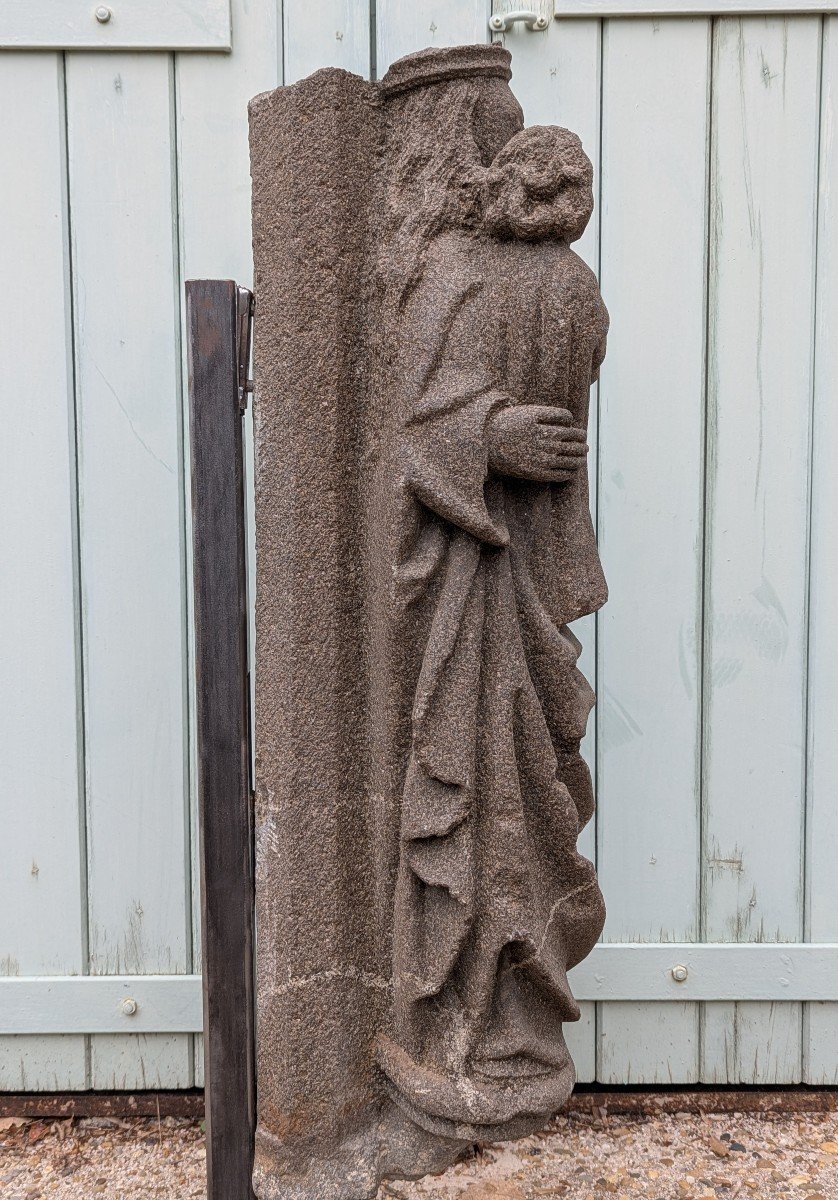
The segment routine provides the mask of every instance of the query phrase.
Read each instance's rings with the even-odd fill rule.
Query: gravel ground
[[[720,1116],[670,1115],[605,1116],[574,1112],[557,1120],[547,1131],[518,1143],[487,1146],[443,1175],[417,1183],[384,1185],[378,1200],[534,1200],[538,1197],[561,1197],[565,1200],[736,1200],[776,1200],[838,1200],[838,1113],[785,1116],[728,1113]],[[86,1200],[103,1196],[107,1200],[185,1199],[204,1196],[205,1154],[200,1123],[174,1119],[84,1119],[49,1122],[0,1119],[0,1197],[4,1200]]]

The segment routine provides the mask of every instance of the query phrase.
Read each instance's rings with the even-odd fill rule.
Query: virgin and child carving
[[[270,363],[257,404],[257,534],[262,558],[257,653],[278,651],[257,677],[258,814],[260,1105],[256,1182],[259,1197],[313,1196],[327,1180],[334,1196],[368,1197],[381,1178],[414,1175],[447,1164],[472,1142],[519,1136],[538,1128],[566,1102],[575,1078],[561,1026],[579,1017],[566,972],[590,951],[601,930],[605,912],[592,865],[576,851],[577,836],[594,811],[591,778],[579,748],[595,696],[576,665],[581,648],[569,624],[602,606],[607,596],[588,505],[588,397],[604,355],[608,319],[594,275],[569,246],[585,229],[593,207],[591,165],[576,135],[557,127],[527,128],[509,85],[509,55],[498,46],[416,53],[395,63],[378,86],[326,71],[298,86],[297,110],[275,93],[253,116],[257,339]],[[310,134],[329,170],[349,162],[330,213],[336,250],[315,281],[288,269],[284,290],[275,269],[305,249],[261,228],[294,206],[272,205],[283,155],[300,151],[276,132],[278,112],[316,121],[316,87],[331,112],[334,129]],[[330,288],[339,294],[320,337],[335,348],[329,367],[272,337],[272,324],[311,311]],[[314,678],[293,647],[301,616],[343,632]],[[302,556],[307,506],[337,531],[329,548]],[[319,1056],[333,1086],[320,1097],[305,1053]],[[362,208],[364,215],[341,265],[336,245]],[[281,382],[282,354],[299,356],[291,390]],[[322,880],[332,867],[340,877],[324,910]],[[346,762],[322,788],[317,763]],[[322,512],[323,481],[331,483],[332,518]],[[318,404],[330,433],[315,437]],[[299,590],[305,602],[275,594],[282,587]]]

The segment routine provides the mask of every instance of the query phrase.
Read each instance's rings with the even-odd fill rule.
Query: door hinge
[[[237,335],[236,340],[237,362],[237,388],[239,411],[243,414],[247,409],[248,397],[253,391],[253,381],[249,374],[252,340],[254,305],[253,293],[249,289],[239,286],[237,290]]]

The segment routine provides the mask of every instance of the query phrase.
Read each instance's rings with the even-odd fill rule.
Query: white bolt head
[[[543,16],[538,17],[534,24],[534,28],[538,30],[543,30],[547,28],[549,23],[547,18]]]
[[[502,31],[504,28],[504,18],[500,15],[493,15],[490,20],[490,27],[494,30]]]
[[[112,16],[112,10],[105,5],[99,5],[95,10],[94,14],[97,21],[100,23],[104,24],[109,22]]]
[[[138,1005],[135,999],[129,997],[124,999],[121,1004],[121,1008],[124,1015],[129,1016],[135,1015],[138,1010]]]
[[[688,977],[688,971],[687,967],[681,964],[677,964],[671,968],[671,974],[674,981],[681,983],[686,981]]]

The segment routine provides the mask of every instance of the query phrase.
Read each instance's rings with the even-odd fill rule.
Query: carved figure
[[[259,1105],[256,1188],[262,1198],[373,1195],[380,1178],[414,1176],[452,1161],[472,1141],[522,1136],[543,1124],[566,1100],[575,1078],[561,1027],[579,1016],[566,976],[597,939],[605,916],[592,865],[576,852],[576,838],[593,811],[592,783],[579,749],[594,696],[577,667],[580,646],[568,625],[607,599],[588,506],[586,433],[589,391],[605,352],[607,316],[594,276],[568,245],[582,234],[592,209],[592,167],[575,135],[558,128],[523,128],[522,113],[509,88],[509,55],[498,46],[421,52],[395,63],[379,86],[330,71],[256,101],[252,113],[257,313],[257,737],[259,801]],[[328,210],[327,250],[300,243],[286,158],[309,151],[319,178],[342,167],[343,193]],[[286,142],[289,94],[297,90],[297,134],[320,100],[333,125],[323,148]],[[288,338],[288,321],[302,336],[308,312],[316,335],[304,354]],[[329,652],[314,650],[318,622]]]

